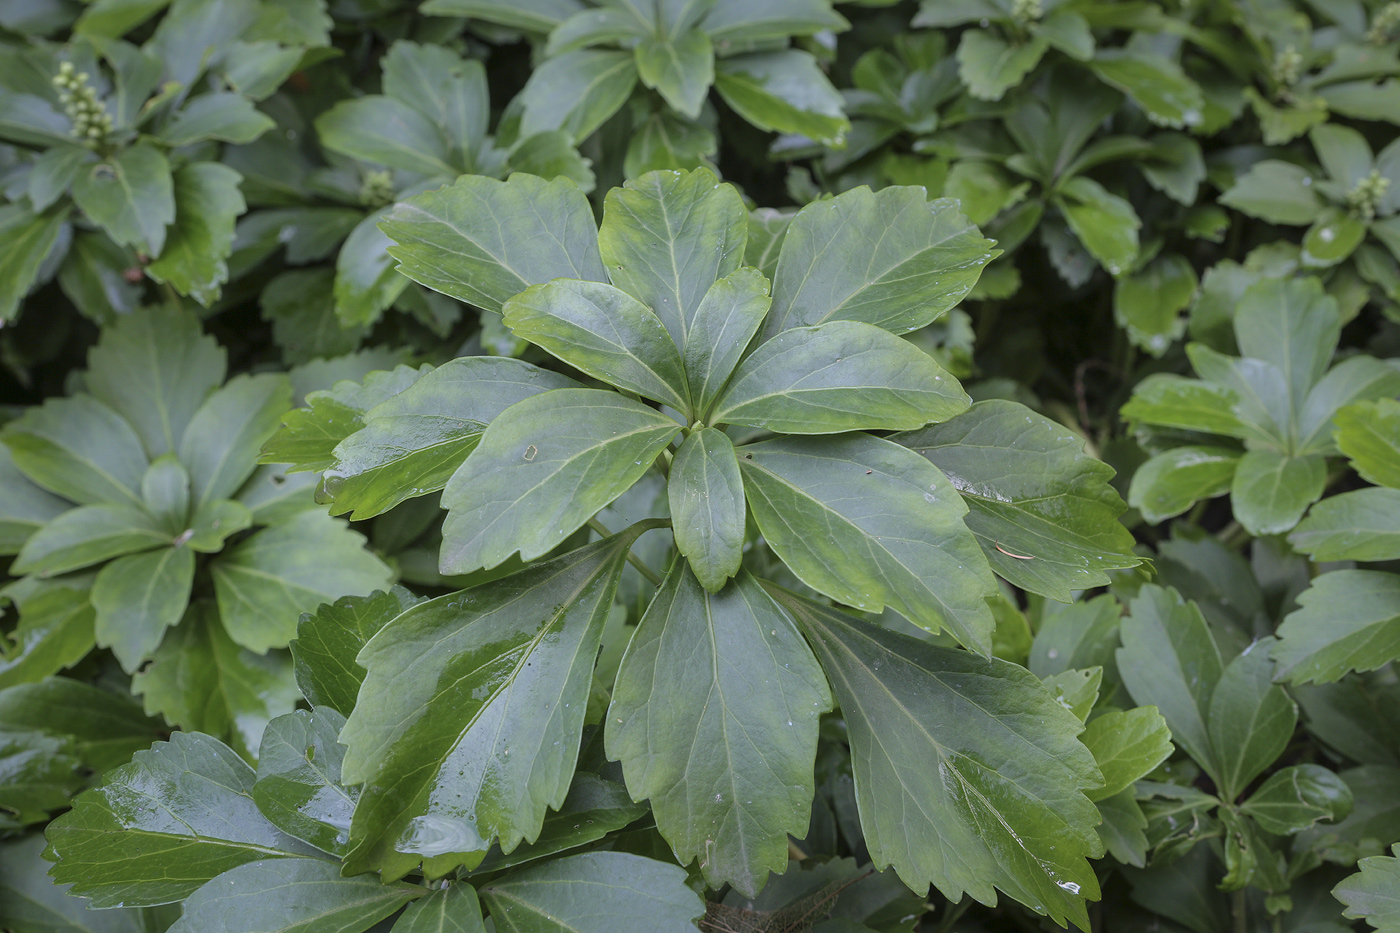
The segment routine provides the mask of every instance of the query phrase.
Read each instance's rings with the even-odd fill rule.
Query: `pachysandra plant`
[[[15,318],[27,293],[55,276],[68,299],[87,316],[102,322],[141,303],[138,284],[145,276],[207,306],[217,300],[226,281],[235,221],[245,208],[238,172],[218,160],[218,143],[250,143],[275,124],[254,105],[274,92],[300,62],[308,49],[328,44],[330,20],[315,4],[293,17],[278,3],[251,2],[210,22],[211,9],[201,0],[176,1],[141,47],[120,39],[164,4],[93,10],[81,20],[81,35],[65,47],[39,40],[22,47],[0,46],[7,63],[0,71],[0,139],[26,151],[24,184],[8,185],[0,212],[0,243],[5,255],[0,283],[0,321]]]
[[[387,913],[405,876],[482,878],[481,894],[498,919],[501,887],[589,869],[606,854],[594,851],[499,875],[520,862],[591,842],[635,819],[643,800],[679,863],[694,864],[708,886],[757,894],[810,822],[819,721],[838,703],[850,736],[861,825],[876,868],[892,865],[908,886],[995,903],[998,889],[1058,922],[1086,923],[1085,900],[1098,895],[1088,858],[1102,853],[1092,792],[1105,784],[1094,754],[1076,738],[1085,726],[1057,687],[991,655],[998,573],[1028,590],[1062,599],[1138,562],[1116,517],[1124,506],[1075,437],[1014,402],[972,404],[955,379],[900,335],[929,324],[963,297],[995,250],[947,201],[928,201],[922,188],[859,189],[799,211],[783,231],[772,279],[745,263],[751,219],[736,191],[705,171],[651,173],[607,195],[601,230],[575,184],[516,174],[505,182],[473,175],[398,205],[383,224],[404,275],[490,313],[566,367],[567,373],[508,358],[464,357],[435,368],[402,368],[312,396],[269,444],[265,456],[324,471],[321,492],[335,510],[367,518],[412,497],[443,491],[442,572],[479,575],[475,586],[422,602],[402,591],[342,602],[303,619],[294,648],[302,691],[315,708],[284,728],[317,729],[347,791],[335,816],[292,827],[259,800],[262,818],[344,863],[307,865],[308,877],[364,889],[363,873],[379,871]],[[119,808],[120,773],[50,828],[62,879],[94,899],[142,904],[228,890],[253,892],[291,866],[255,868],[243,848],[173,891],[148,883],[154,861],[98,872],[144,819]],[[669,527],[676,549],[664,573],[642,566],[658,587],[608,683],[595,683],[594,665],[622,571],[639,536]],[[597,516],[647,474],[662,475],[666,514],[609,530]],[[213,769],[219,748],[194,735],[147,754],[142,769],[195,755]],[[892,631],[825,602],[867,612],[894,609],[933,642]],[[789,588],[758,578],[745,556],[761,546],[786,571]],[[1150,755],[1114,777],[1114,794],[1161,760]],[[266,835],[269,847],[296,858],[297,844]],[[570,813],[588,809],[597,822],[582,828]],[[603,776],[619,760],[624,789]]]
[[[390,582],[389,568],[362,547],[362,538],[316,509],[307,482],[288,481],[278,467],[257,465],[260,448],[291,404],[291,384],[282,374],[240,375],[225,382],[226,354],[189,313],[153,306],[126,316],[103,331],[82,381],[85,391],[28,410],[0,431],[0,535],[17,579],[0,592],[21,609],[19,625],[0,658],[0,685],[34,682],[80,661],[97,645],[111,650],[152,713],[163,713],[170,723],[226,735],[244,750],[256,747],[262,724],[297,701],[288,657],[283,652],[302,612],[344,595],[367,593]]]

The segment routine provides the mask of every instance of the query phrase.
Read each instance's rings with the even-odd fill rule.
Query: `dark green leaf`
[[[946,423],[891,438],[917,451],[942,470],[969,506],[966,524],[976,537],[993,570],[1018,587],[1067,602],[1073,592],[1109,583],[1108,572],[1137,566],[1132,537],[1117,521],[1126,506],[1109,482],[1113,469],[1085,453],[1082,437],[1014,402],[988,399]]]
[[[81,788],[80,763],[72,739],[40,731],[21,731],[8,724],[0,732],[0,826],[10,829],[48,820],[51,812],[68,807],[69,796]]]
[[[453,185],[412,198],[395,206],[381,225],[385,233],[398,245],[388,248],[403,274],[425,286],[490,311],[500,311],[506,300],[531,285],[561,277],[608,281],[599,256],[593,212],[579,188],[566,178],[548,181],[529,175],[514,175],[506,182],[470,175],[459,178]]]
[[[698,581],[708,592],[717,593],[740,568],[746,517],[744,490],[733,446],[727,435],[715,428],[706,428],[690,435],[677,452],[668,478],[668,495],[676,548],[687,560]]]
[[[146,267],[147,274],[156,281],[166,283],[207,307],[216,301],[228,276],[226,260],[232,249],[235,222],[246,206],[239,188],[242,176],[226,166],[209,161],[183,166],[174,174],[175,220],[159,258]]]
[[[714,78],[714,52],[710,39],[704,32],[692,30],[673,37],[646,37],[635,47],[637,73],[644,86],[657,90],[672,108],[693,119],[699,116]]]
[[[1090,750],[1103,777],[1104,787],[1087,792],[1090,799],[1100,801],[1116,796],[1131,787],[1133,783],[1149,774],[1172,753],[1171,735],[1166,722],[1153,706],[1142,706],[1124,711],[1108,711],[1094,718],[1088,725],[1082,737],[1083,744]]]
[[[609,192],[598,240],[604,263],[613,282],[654,311],[679,346],[684,346],[694,318],[713,283],[739,270],[747,238],[747,216],[741,197],[731,185],[721,185],[708,168],[687,172],[651,172]]]
[[[681,428],[677,423],[656,410],[613,392],[589,389],[557,389],[523,400],[510,407],[488,427],[477,447],[447,483],[441,503],[450,510],[443,526],[441,568],[444,573],[462,573],[495,566],[517,551],[528,561],[546,554],[637,481]]]
[[[179,622],[185,611],[191,592],[195,568],[194,552],[185,547],[166,547],[151,552],[120,557],[105,566],[98,574],[91,593],[91,602],[96,611],[95,634],[97,644],[111,649],[125,670],[134,671],[159,644],[167,628]]]
[[[347,783],[365,783],[353,820],[347,872],[380,869],[386,879],[399,878],[422,862],[432,875],[479,862],[497,837],[504,853],[538,837],[547,808],[562,806],[573,774],[596,654],[625,553],[640,532],[633,530],[476,587],[413,606],[386,626],[362,650],[357,661],[369,670],[341,740],[349,746],[342,772]]]
[[[923,188],[891,187],[874,193],[862,186],[831,199],[810,204],[793,218],[782,241],[773,287],[773,307],[765,333],[769,335],[788,328],[840,320],[862,321],[901,334],[930,324],[966,296],[996,251],[948,200],[927,201]]]
[[[1318,765],[1306,764],[1288,767],[1274,773],[1241,805],[1241,811],[1254,818],[1265,831],[1280,835],[1291,835],[1307,829],[1322,820],[1339,821],[1351,812],[1353,799],[1351,789],[1336,773]]]
[[[1222,798],[1233,801],[1261,772],[1275,761],[1288,744],[1297,721],[1297,708],[1282,688],[1273,684],[1274,663],[1268,654],[1272,641],[1254,643],[1225,667],[1212,693],[1208,721],[1210,740],[1219,769],[1216,776]]]
[[[1199,500],[1220,495],[1230,490],[1236,467],[1241,455],[1239,451],[1227,448],[1203,446],[1187,446],[1172,449],[1150,458],[1133,473],[1128,498],[1129,505],[1138,509],[1148,522],[1158,523],[1184,512]]]
[[[72,193],[75,203],[95,223],[102,227],[118,244],[132,246],[152,256],[160,256],[166,240],[166,228],[175,220],[176,208],[173,183],[169,163],[159,149],[148,143],[138,143],[87,169],[76,178]]]
[[[1195,604],[1183,601],[1175,591],[1153,585],[1143,587],[1131,604],[1130,613],[1121,623],[1122,648],[1117,651],[1117,663],[1124,683],[1136,703],[1157,707],[1169,727],[1173,741],[1211,774],[1219,774],[1221,769],[1214,752],[1207,726],[1213,694],[1225,668],[1211,633]]]
[[[311,711],[298,710],[271,721],[264,732],[258,751],[257,776],[252,795],[260,811],[281,830],[332,855],[343,855],[358,789],[346,789],[341,780],[341,769],[345,748],[336,739],[345,722],[345,717],[333,709],[323,708]]]
[[[32,591],[23,595],[14,591],[25,584],[13,584],[0,592],[5,598],[18,604],[21,612],[20,621],[13,631],[0,638],[0,688],[35,682],[79,661],[95,646],[94,613],[85,590],[50,582],[36,582],[34,577],[23,582],[33,586]]]
[[[470,885],[463,883],[452,883],[441,889],[432,892],[409,905],[393,926],[392,933],[486,933],[476,892]]]
[[[276,125],[271,118],[257,111],[250,100],[238,94],[229,92],[214,92],[192,98],[157,135],[160,140],[175,149],[208,140],[245,144],[251,142]]]
[[[284,647],[295,635],[300,614],[344,596],[365,595],[388,586],[392,575],[381,561],[362,547],[364,538],[343,523],[314,510],[302,512],[252,535],[220,555],[210,566],[218,598],[219,613],[231,637],[242,646],[261,653],[273,647]]]
[[[180,624],[169,632],[149,663],[133,678],[132,691],[142,695],[147,712],[161,714],[174,726],[228,738],[243,756],[252,759],[268,721],[291,711],[298,698],[289,660],[284,653],[257,654],[237,646],[224,630],[210,602],[201,600],[194,603]]]
[[[787,329],[764,343],[740,365],[706,417],[710,422],[742,424],[790,434],[826,434],[865,429],[906,430],[949,419],[966,410],[970,400],[957,380],[924,351],[878,327],[856,321],[838,320],[816,326]]]
[[[984,904],[996,903],[998,889],[1061,924],[1068,920],[1087,927],[1084,898],[1098,898],[1097,879],[1084,857],[1097,857],[1103,851],[1094,828],[1099,812],[1083,793],[1102,783],[1090,753],[1075,738],[1083,727],[1027,670],[1011,663],[932,645],[877,627],[775,589],[770,590],[806,633],[828,675],[847,724],[862,830],[875,867],[893,864],[903,881],[916,891],[931,883],[952,901],[966,893]],[[1015,760],[1014,775],[1005,769]]]
[[[528,340],[577,369],[617,387],[654,400],[684,413],[690,410],[684,366],[678,349],[658,315],[627,293],[606,283],[561,279],[532,286],[504,303],[503,322],[519,337]]]
[[[110,321],[114,316],[133,312],[139,307],[144,289],[128,279],[138,267],[134,251],[114,243],[105,233],[98,231],[79,231],[74,236],[68,255],[59,270],[57,278],[62,291],[83,315],[95,321]]]
[[[1205,104],[1201,89],[1186,75],[1178,64],[1163,56],[1138,48],[1134,49],[1101,49],[1088,67],[1104,82],[1124,92],[1144,111],[1151,122],[1173,128],[1194,127],[1202,123]]]
[[[568,52],[548,59],[534,70],[515,102],[521,109],[520,136],[527,137],[543,131],[561,130],[569,134],[574,141],[581,143],[626,103],[639,77],[632,52],[588,49]]]
[[[107,773],[101,786],[77,797],[72,810],[56,819],[47,830],[50,849],[59,859],[49,874],[59,883],[72,883],[72,892],[92,899],[93,906],[150,905],[180,901],[221,872],[252,861],[302,853],[297,842],[281,833],[257,811],[251,796],[255,772],[225,745],[207,735],[174,733],[169,741],[137,753],[131,762]]]
[[[197,933],[215,929],[229,933],[360,933],[400,908],[405,903],[428,892],[423,887],[403,883],[385,884],[373,877],[344,878],[337,863],[313,858],[280,858],[246,863],[224,872],[190,895],[184,902],[181,919],[170,929],[170,933]]]
[[[1156,259],[1142,271],[1117,279],[1114,291],[1115,318],[1135,344],[1158,358],[1185,332],[1186,320],[1181,314],[1191,303],[1197,289],[1197,277],[1190,263],[1181,254],[1169,253]]]
[[[17,933],[148,933],[147,918],[138,910],[94,910],[83,899],[69,896],[66,887],[54,884],[47,874],[50,864],[40,857],[45,844],[41,835],[36,834],[0,844],[0,925]]]
[[[87,395],[50,399],[6,425],[0,437],[9,448],[14,465],[37,485],[66,498],[82,504],[121,503],[140,505],[139,486],[149,462],[136,431],[118,413]]]
[[[894,443],[860,433],[826,438],[790,438],[744,446],[739,452],[749,507],[768,545],[804,583],[842,603],[875,613],[887,605],[929,631],[949,630],[961,643],[988,655],[994,624],[986,600],[998,590],[977,542],[962,520],[968,509],[951,481],[927,460]]]
[[[400,586],[387,591],[377,591],[367,596],[344,597],[331,604],[322,604],[315,611],[302,616],[297,627],[297,636],[290,646],[294,660],[297,684],[309,703],[318,708],[330,708],[346,716],[353,708],[365,671],[354,660],[369,639],[391,620],[421,600]]]
[[[644,929],[652,933],[689,933],[705,910],[704,901],[686,886],[686,872],[675,866],[628,853],[599,851],[567,857],[516,872],[481,889],[480,894],[489,907],[498,933],[615,933],[619,930]]]
[[[1298,598],[1299,608],[1285,617],[1277,632],[1280,640],[1272,652],[1278,664],[1277,678],[1296,684],[1336,681],[1350,670],[1376,670],[1400,655],[1400,575],[1368,570],[1338,570],[1318,576]]]
[[[475,871],[475,875],[483,875],[540,859],[593,842],[635,821],[650,811],[646,803],[634,803],[622,783],[603,779],[586,771],[577,771],[562,807],[546,814],[539,836],[533,843],[522,843],[508,855],[502,855],[498,846],[494,846]]]
[[[1062,185],[1056,201],[1073,233],[1094,258],[1111,274],[1116,276],[1131,269],[1138,253],[1138,233],[1141,223],[1130,202],[1109,192],[1097,182],[1085,176],[1077,176]]]
[[[1400,488],[1400,401],[1392,399],[1381,399],[1376,401],[1356,403],[1341,410],[1335,416],[1337,446],[1351,461],[1353,466],[1362,477],[1373,483],[1393,488]]]
[[[0,207],[0,321],[9,321],[17,316],[20,304],[36,282],[44,262],[58,241],[68,214],[66,210],[60,209],[45,213],[33,213],[16,204]]]
[[[819,718],[832,705],[819,666],[800,634],[752,576],[745,572],[718,594],[706,594],[684,561],[676,563],[641,621],[622,661],[607,718],[607,755],[621,759],[629,790],[635,799],[649,798],[659,829],[683,865],[696,860],[711,888],[728,884],[752,898],[771,872],[782,872],[788,860],[787,836],[804,834],[810,817]]]
[[[371,95],[342,101],[317,118],[315,124],[319,139],[326,148],[363,161],[430,176],[455,176],[458,172],[451,162],[449,147],[439,128],[428,116],[406,103],[387,96]]]

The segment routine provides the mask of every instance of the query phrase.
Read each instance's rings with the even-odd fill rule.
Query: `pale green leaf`
[[[1366,671],[1378,669],[1400,655],[1400,575],[1368,570],[1338,570],[1318,576],[1298,598],[1299,608],[1286,616],[1278,630],[1279,643],[1273,649],[1280,679],[1295,684],[1320,683],[1338,680],[1350,670]]]
[[[1204,446],[1186,446],[1169,450],[1150,458],[1133,473],[1128,496],[1128,504],[1139,510],[1146,520],[1155,524],[1184,512],[1200,499],[1211,498],[1229,491],[1240,456],[1240,451],[1227,448]]]
[[[1141,706],[1125,711],[1108,711],[1094,718],[1088,725],[1081,739],[1084,745],[1089,748],[1103,777],[1104,786],[1087,793],[1091,800],[1104,801],[1130,788],[1134,782],[1146,776],[1171,755],[1174,749],[1167,723],[1153,706]]]
[[[715,428],[705,428],[690,435],[676,453],[668,479],[668,496],[676,548],[686,559],[699,582],[708,592],[717,593],[741,567],[746,512],[744,490],[734,449],[727,435]]]

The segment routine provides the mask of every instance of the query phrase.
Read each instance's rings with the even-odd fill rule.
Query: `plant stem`
[[[1246,892],[1244,888],[1234,892],[1232,896],[1232,906],[1233,928],[1234,933],[1248,933],[1249,928],[1248,923]]]
[[[937,933],[949,933],[953,926],[969,908],[973,902],[970,897],[964,896],[962,900],[955,905],[950,903],[945,910],[942,918],[937,928]]]
[[[629,550],[626,556],[627,561],[652,584],[659,587],[663,581],[662,577],[644,563]],[[604,537],[609,537],[613,534],[596,516],[589,519],[587,523],[589,527]]]

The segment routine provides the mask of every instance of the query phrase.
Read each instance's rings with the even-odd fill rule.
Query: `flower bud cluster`
[[[1373,170],[1368,177],[1361,179],[1347,195],[1347,205],[1352,214],[1366,221],[1374,219],[1380,201],[1390,186],[1390,179],[1383,176],[1377,170]]]
[[[1294,45],[1290,44],[1277,53],[1271,69],[1274,80],[1284,88],[1291,88],[1296,84],[1301,76],[1302,69],[1304,62],[1303,56]]]
[[[1375,14],[1366,38],[1368,42],[1377,45],[1383,45],[1390,42],[1392,38],[1400,34],[1400,0],[1393,0]]]
[[[72,124],[71,136],[91,145],[99,145],[105,142],[113,127],[113,121],[95,90],[89,83],[89,75],[84,72],[76,72],[71,62],[63,62],[52,81],[59,94],[59,100]]]
[[[362,204],[371,208],[378,208],[393,202],[395,193],[391,172],[384,170],[369,171],[364,175],[359,195]]]
[[[1040,20],[1043,16],[1043,9],[1041,0],[1013,0],[1012,11],[1012,17],[1018,24],[1023,25]]]

